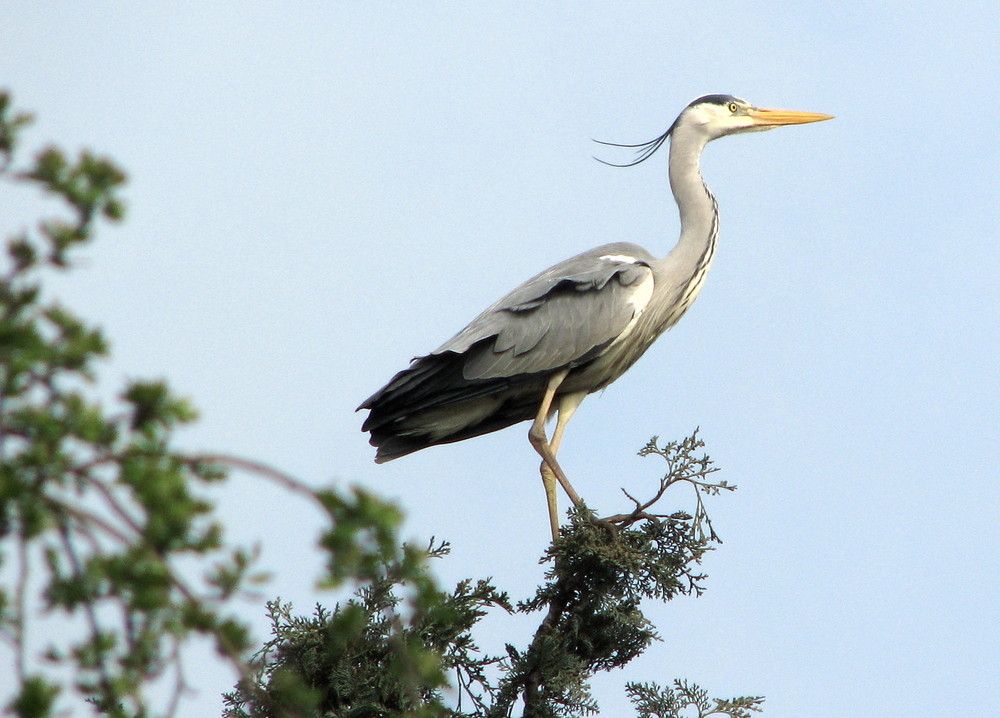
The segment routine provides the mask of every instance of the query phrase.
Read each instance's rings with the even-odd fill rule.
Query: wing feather
[[[650,293],[640,286],[652,280],[648,254],[633,245],[608,245],[570,259],[533,278],[490,307],[435,353],[450,352],[465,354],[463,374],[466,379],[486,379],[536,373],[581,364],[597,356],[627,329],[637,314],[643,310]]]

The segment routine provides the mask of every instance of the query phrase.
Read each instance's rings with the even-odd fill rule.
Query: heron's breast
[[[679,321],[697,298],[709,267],[706,263],[697,268],[693,275],[681,286],[664,287],[654,285],[652,278],[636,293],[637,305],[636,314],[620,335],[608,346],[604,353],[587,365],[571,372],[564,383],[564,389],[571,391],[586,390],[592,392],[602,389],[620,377],[650,348],[657,338]]]

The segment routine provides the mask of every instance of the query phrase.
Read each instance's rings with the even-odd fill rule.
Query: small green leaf
[[[8,711],[19,718],[48,718],[54,715],[53,710],[55,701],[60,691],[59,687],[38,676],[28,676],[22,684],[20,693],[7,706]]]

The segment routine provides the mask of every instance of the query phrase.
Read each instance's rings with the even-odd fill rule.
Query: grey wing
[[[631,244],[607,245],[566,260],[526,282],[485,311],[458,334],[435,351],[435,355],[450,352],[465,354],[463,376],[469,380],[494,378],[536,373],[580,365],[600,355],[618,338],[628,331],[645,308],[652,293],[651,255]]]

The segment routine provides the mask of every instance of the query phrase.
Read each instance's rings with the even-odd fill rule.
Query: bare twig
[[[26,627],[27,619],[25,614],[27,586],[30,578],[30,562],[28,556],[27,542],[21,539],[18,546],[18,557],[19,563],[16,593],[16,619],[14,627],[14,635],[13,639],[16,651],[16,666],[18,678],[22,685],[26,678]]]
[[[319,503],[316,492],[303,482],[286,473],[272,467],[264,463],[230,455],[216,454],[212,455],[200,455],[188,460],[189,464],[203,463],[220,464],[270,479],[286,489],[304,496]]]
[[[71,539],[68,525],[64,519],[57,523],[57,528],[65,553],[69,559],[75,577],[82,578],[84,573],[82,564]],[[93,601],[88,600],[82,602],[85,615],[91,635],[96,639],[104,634],[98,621]],[[98,672],[102,689],[107,691],[111,683],[105,657],[101,654],[98,666]]]
[[[133,518],[105,484],[90,474],[88,470],[83,467],[79,467],[74,473],[81,479],[100,493],[105,500],[107,504],[114,513],[119,518],[138,535],[142,535],[142,529],[137,520]]]
[[[53,511],[56,516],[67,516],[74,519],[83,527],[96,526],[110,537],[115,539],[123,545],[131,546],[136,537],[129,537],[113,525],[91,512],[74,507],[53,497],[45,496],[45,502]]]

